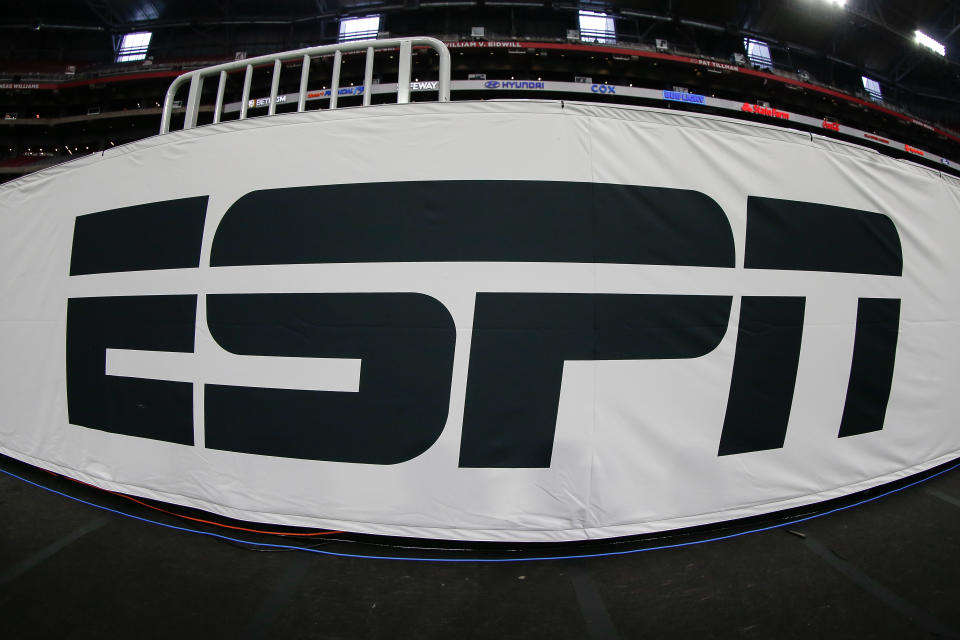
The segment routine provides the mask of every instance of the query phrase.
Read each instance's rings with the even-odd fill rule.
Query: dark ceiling
[[[0,27],[54,29],[69,27],[101,30],[117,34],[136,28],[170,28],[186,25],[197,27],[228,24],[295,24],[378,11],[459,10],[469,7],[503,9],[512,5],[519,11],[553,9],[561,11],[582,8],[605,10],[635,20],[669,19],[673,21],[692,20],[732,34],[753,33],[775,46],[804,55],[815,55],[868,72],[880,80],[919,92],[941,91],[948,96],[960,93],[960,0],[847,0],[843,9],[826,0],[644,0],[576,1],[496,0],[457,1],[428,0],[34,0],[5,7]],[[918,27],[947,46],[946,59],[915,45],[912,34]]]

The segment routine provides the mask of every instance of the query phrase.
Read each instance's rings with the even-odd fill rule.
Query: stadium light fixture
[[[125,34],[122,39],[121,44],[117,52],[116,61],[118,63],[144,60],[152,37],[152,32],[135,32]]]
[[[862,83],[865,90],[870,97],[876,102],[882,102],[883,100],[882,89],[878,82],[866,76],[862,76]]]
[[[340,20],[339,42],[343,42],[359,40],[374,39],[378,37],[380,22],[380,15],[370,15],[372,16],[349,18],[344,18]]]
[[[917,44],[930,50],[942,56],[945,56],[945,46],[939,42],[919,30],[915,30],[915,40]]]
[[[585,42],[612,43],[616,42],[616,35],[614,18],[606,13],[580,10],[579,15],[580,39]]]
[[[760,68],[768,68],[772,69],[773,65],[771,56],[768,44],[759,40],[751,38],[744,38],[744,45],[747,56],[754,66]]]

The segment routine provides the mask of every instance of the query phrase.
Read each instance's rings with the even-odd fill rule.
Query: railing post
[[[310,64],[311,59],[309,54],[304,54],[302,62],[302,67],[297,111],[302,113],[305,109],[305,105],[307,94],[307,89],[309,76]]]
[[[339,84],[342,59],[342,54],[340,50],[337,50],[334,55],[331,90],[331,94],[329,106],[330,109],[336,109],[338,102]]]
[[[277,58],[274,63],[273,74],[271,86],[270,101],[268,107],[268,115],[274,115],[276,111],[276,101],[278,92],[280,75],[282,64],[281,60]]]
[[[242,93],[241,102],[240,120],[246,119],[248,111],[248,106],[250,91],[252,80],[253,66],[249,64],[246,66],[244,82]]]
[[[366,52],[366,59],[363,89],[363,106],[369,106],[371,102],[374,55],[374,47],[368,46]]]
[[[412,60],[412,44],[410,40],[402,40],[400,47],[398,76],[397,97],[397,103],[408,103],[410,100],[410,83]]]
[[[221,119],[227,74],[225,70],[220,71],[215,107],[213,122],[214,124],[219,123]]]
[[[450,84],[451,66],[450,51],[444,46],[437,50],[439,57],[439,67],[438,71],[439,77],[438,85],[439,89],[438,101],[442,102],[446,102],[450,101]]]
[[[182,83],[182,79],[186,76],[180,76],[170,85],[165,96],[162,110],[160,134],[169,133],[173,108],[173,103],[177,90]]]
[[[202,90],[203,79],[199,72],[195,72],[191,79],[185,115],[184,129],[190,129],[196,126],[199,108],[200,97]]]

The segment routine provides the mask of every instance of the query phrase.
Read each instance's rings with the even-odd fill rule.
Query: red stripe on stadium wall
[[[678,63],[712,67],[774,81],[795,86],[843,100],[877,111],[904,121],[914,123],[916,119],[912,117],[865,100],[837,91],[809,83],[766,72],[715,61],[709,59],[647,51],[629,48],[576,44],[541,42],[518,42],[520,48],[573,51],[626,55]],[[77,80],[53,83],[37,83],[35,89],[40,90],[50,90],[119,82],[163,78],[172,78],[180,75],[183,71],[153,71],[155,72],[134,73],[90,79]],[[933,132],[960,143],[960,136],[932,126]]]

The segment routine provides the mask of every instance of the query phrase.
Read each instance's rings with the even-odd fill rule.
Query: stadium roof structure
[[[419,0],[276,0],[272,2],[245,0],[82,0],[41,0],[29,3],[16,3],[5,8],[3,30],[56,31],[64,39],[72,31],[86,31],[117,35],[136,30],[190,29],[208,35],[212,30],[249,25],[298,26],[369,13],[427,11],[531,11],[545,9],[568,11],[587,9],[606,12],[621,20],[635,23],[644,30],[654,30],[665,22],[681,27],[694,40],[697,29],[732,35],[758,37],[778,48],[842,65],[852,65],[882,82],[911,91],[928,92],[942,99],[960,100],[960,47],[952,46],[960,29],[960,7],[955,1],[917,0],[908,3],[877,0],[848,0],[844,3],[815,0],[764,2],[757,0],[673,0],[586,2],[511,0],[469,0],[454,2]],[[917,45],[915,33],[918,29],[947,46],[943,58]]]

